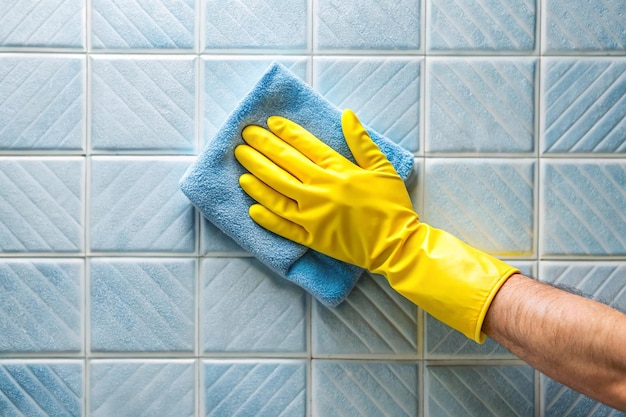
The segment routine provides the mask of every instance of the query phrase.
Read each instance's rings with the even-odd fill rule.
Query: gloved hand
[[[495,293],[510,275],[520,271],[467,245],[448,233],[421,223],[413,208],[404,183],[385,156],[377,147],[352,111],[346,109],[342,116],[342,128],[347,143],[358,166],[333,150],[300,126],[282,117],[270,117],[267,122],[270,131],[258,126],[249,126],[242,132],[246,145],[237,146],[235,157],[251,173],[240,176],[240,183],[245,192],[258,202],[250,207],[249,213],[253,220],[270,231],[327,255],[385,276],[393,288],[438,319],[478,342],[484,342],[485,336],[481,331],[483,320]]]

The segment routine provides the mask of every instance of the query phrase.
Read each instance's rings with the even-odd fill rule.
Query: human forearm
[[[511,277],[500,289],[487,312],[482,331],[537,369],[553,379],[589,396],[620,410],[626,411],[626,326],[626,316],[607,306],[558,289],[517,274]]]

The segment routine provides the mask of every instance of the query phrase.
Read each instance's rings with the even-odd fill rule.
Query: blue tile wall
[[[85,100],[85,59],[79,56],[31,54],[27,55],[5,54],[0,57],[0,100],[3,104],[3,110],[0,114],[0,148],[8,150],[84,150]]]
[[[561,160],[543,160],[542,170],[544,174],[542,192],[543,216],[542,252],[547,255],[626,255],[626,223],[623,209],[626,205],[626,160],[596,159]]]
[[[482,51],[515,52],[530,51],[534,50],[536,43],[535,37],[536,19],[536,1],[486,0],[433,0],[428,3],[428,50],[433,51]]]
[[[14,259],[5,259],[0,266],[0,318],[0,334],[7,335],[0,339],[0,352],[81,352],[83,344],[83,326],[84,308],[82,300],[84,281],[84,272],[83,261],[78,259]]]
[[[303,360],[207,360],[202,362],[202,394],[203,406],[200,411],[201,416],[245,416],[249,415],[270,416],[279,416],[304,415],[306,411],[306,366]]]
[[[617,58],[613,59],[597,58],[585,60],[566,58],[551,58],[544,61],[543,98],[545,111],[542,132],[542,151],[552,153],[618,153],[625,152],[624,132],[626,128],[626,117],[624,90],[626,86],[626,60]]]
[[[380,0],[360,0],[348,2],[337,0],[319,0],[314,3],[313,19],[314,23],[314,47],[318,50],[352,50],[356,51],[379,50],[418,50],[421,45],[421,3],[417,0],[402,0],[394,2],[387,2]]]
[[[91,4],[91,27],[90,40],[92,49],[190,49],[194,47],[195,39],[195,0],[161,0],[117,2],[110,0],[93,0]]]
[[[449,231],[468,243],[484,251],[495,254],[511,256],[529,256],[533,251],[533,230],[535,165],[532,160],[526,159],[430,158],[426,160],[425,173],[423,220],[432,225]]]
[[[0,408],[5,416],[23,416],[44,417],[48,416],[75,417],[83,415],[83,383],[84,373],[82,361],[72,360],[0,360]]]
[[[75,253],[82,252],[84,248],[84,191],[85,171],[83,158],[77,157],[0,157],[0,226],[2,230],[0,237],[1,253]]]
[[[427,67],[426,88],[430,90],[426,104],[426,116],[427,120],[425,140],[427,152],[495,152],[499,153],[516,152],[533,152],[535,145],[534,113],[535,107],[534,92],[536,64],[534,60],[523,58],[506,58],[472,59],[447,58],[430,60]]]
[[[193,252],[195,248],[195,216],[192,208],[178,187],[178,182],[192,159],[175,157],[141,157],[131,158],[109,157],[93,157],[91,161],[90,236],[90,247],[91,251],[113,252]]]
[[[298,287],[276,275],[200,215],[179,190],[178,180],[272,61],[280,61],[339,108],[352,108],[367,125],[414,153],[417,171],[408,188],[421,220],[454,233],[463,240],[520,268],[525,275],[579,292],[626,312],[626,3],[621,0],[401,0],[393,2],[378,0],[0,0],[0,414],[11,416],[335,416],[530,416],[534,417],[624,415],[560,385],[531,368],[492,340],[476,345],[394,292],[382,276],[364,274],[345,302],[333,310],[322,305]]]
[[[193,361],[189,360],[156,360],[94,360],[90,363],[89,374],[90,405],[89,410],[89,416],[144,416],[157,415],[167,417],[194,417],[195,401],[195,386],[194,382],[195,368]]]
[[[204,48],[221,50],[226,49],[263,49],[298,50],[302,52],[307,49],[308,35],[308,13],[306,0],[226,0],[206,0],[204,4],[205,10],[203,31]]]
[[[181,351],[194,352],[194,333],[195,311],[194,299],[196,266],[193,259],[170,259],[126,258],[119,260],[115,258],[91,259],[89,267],[90,285],[89,307],[90,311],[90,349],[95,352],[138,351]]]
[[[417,394],[419,385],[419,368],[417,364],[409,362],[395,362],[314,360],[312,369],[313,401],[313,417],[354,415],[355,416],[376,416],[387,415],[413,417],[419,414],[419,398]]]
[[[626,49],[626,32],[624,28],[626,24],[626,4],[620,0],[607,0],[600,2],[589,2],[582,0],[567,1],[563,0],[544,1],[544,16],[545,22],[543,28],[544,39],[543,48],[545,52],[569,52],[573,53],[590,52],[623,53]]]
[[[189,57],[166,59],[141,58],[137,59],[119,58],[106,58],[99,56],[91,59],[90,66],[91,94],[90,113],[91,129],[91,145],[93,150],[105,150],[118,152],[122,150],[159,150],[184,153],[193,153],[196,144],[195,117],[195,60]]]
[[[315,355],[347,354],[369,354],[373,355],[396,354],[416,355],[417,351],[417,310],[415,305],[394,292],[382,276],[371,276],[365,274],[352,292],[342,304],[336,308],[329,308],[316,301],[313,310],[313,336],[312,347]]]
[[[428,399],[428,415],[434,417],[459,416],[476,416],[487,417],[508,416],[531,417],[535,415],[535,404],[534,373],[531,367],[525,366],[478,366],[432,366],[427,369]]]
[[[203,352],[282,352],[305,353],[307,348],[306,331],[307,327],[306,306],[306,298],[303,290],[287,281],[279,278],[254,258],[208,258],[202,260],[201,271],[202,280],[201,295],[201,312],[202,326],[200,330]],[[259,334],[259,329],[264,329],[263,334]]]
[[[84,2],[80,0],[50,0],[35,2],[31,2],[27,0],[1,0],[0,5],[2,12],[0,16],[0,47],[26,48],[31,47],[84,49],[85,43],[85,24],[84,20],[85,6]]]

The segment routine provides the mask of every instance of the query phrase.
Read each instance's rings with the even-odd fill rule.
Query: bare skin
[[[626,315],[605,305],[544,284],[516,273],[500,288],[489,309],[482,328],[486,334],[532,366],[553,379],[605,404],[622,411],[626,411]]]

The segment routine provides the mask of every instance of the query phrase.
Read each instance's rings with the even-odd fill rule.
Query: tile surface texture
[[[90,61],[91,97],[91,145],[94,150],[118,151],[123,150],[159,150],[189,153],[194,151],[196,139],[194,126],[195,114],[195,61],[189,58],[173,59],[155,59],[151,58],[129,59],[124,58],[114,59],[95,57]]]
[[[579,394],[532,369],[491,339],[478,346],[394,292],[382,276],[364,274],[346,301],[334,310],[324,307],[298,287],[275,274],[201,216],[179,190],[178,180],[273,61],[282,63],[339,108],[352,108],[365,124],[414,153],[417,171],[408,188],[420,219],[520,268],[525,274],[626,311],[626,3],[622,0],[284,0],[0,0],[0,415],[15,416],[381,416],[525,416],[626,416]]]
[[[535,164],[532,160],[524,159],[430,158],[426,160],[424,184],[425,204],[422,218],[429,224],[449,231],[468,243],[486,252],[502,255],[527,255],[532,253],[533,221],[534,207],[533,196]]]
[[[82,291],[84,280],[82,260],[76,259],[6,259],[0,266],[0,315],[4,318],[0,323],[0,334],[11,336],[0,339],[0,352],[80,352],[82,348],[82,317],[84,310],[82,303]]]
[[[189,49],[194,48],[195,34],[195,0],[158,0],[117,2],[112,0],[93,0],[91,4],[91,48],[98,49]]]
[[[298,360],[265,360],[256,362],[248,360],[231,361],[223,360],[208,360],[202,362],[202,399],[205,405],[200,411],[202,416],[221,416],[225,415],[234,416],[261,415],[267,416],[292,415],[304,415],[306,406],[306,369],[304,361]]]
[[[428,27],[428,49],[432,51],[487,51],[510,52],[532,51],[535,46],[535,28],[536,0],[519,1],[503,0],[431,0],[429,4]]]
[[[313,360],[313,416],[342,416],[346,415],[363,416],[372,416],[387,415],[412,417],[418,415],[419,400],[417,394],[419,385],[418,374],[418,364],[403,362],[396,363],[371,361],[367,362],[352,361],[348,362],[320,360]]]
[[[626,32],[624,28],[626,24],[626,4],[620,0],[604,0],[600,2],[589,2],[582,0],[569,1],[565,0],[543,1],[544,5],[545,22],[543,29],[544,38],[543,49],[547,52],[569,52],[580,53],[589,52],[624,53],[626,49]]]
[[[84,20],[85,6],[82,0],[48,0],[35,2],[27,0],[1,0],[0,5],[0,43],[0,47],[11,47],[20,48],[27,47],[84,49],[84,36],[86,29]]]
[[[190,360],[167,361],[163,360],[95,360],[90,363],[90,379],[89,383],[90,397],[90,407],[89,411],[91,416],[149,416],[156,415],[163,416],[190,417],[194,416],[194,362]]]
[[[532,152],[534,148],[534,85],[536,64],[534,60],[513,58],[465,59],[432,59],[427,67],[426,87],[429,91],[426,107],[426,152],[497,152],[501,153],[518,152]]]
[[[624,208],[626,204],[626,160],[598,159],[562,160],[544,160],[542,168],[544,174],[542,188],[543,195],[541,201],[544,211],[542,242],[544,255],[626,255],[626,220]]]
[[[435,417],[460,416],[525,416],[530,417],[534,416],[534,373],[531,367],[525,366],[495,366],[432,366],[427,369],[428,399],[427,408],[430,416]]]
[[[357,51],[378,50],[414,50],[420,48],[420,35],[422,30],[420,26],[420,19],[421,13],[420,2],[416,0],[401,0],[394,2],[387,2],[383,0],[360,0],[348,2],[340,0],[319,0],[314,3],[314,47],[319,50],[353,50]]]
[[[6,416],[31,416],[35,417],[56,416],[78,416],[83,415],[83,387],[84,371],[82,361],[71,360],[3,360],[0,363],[0,390],[3,394],[0,398],[0,409]]]
[[[13,54],[0,55],[0,100],[4,109],[0,114],[0,150],[84,150],[85,99],[85,59],[79,56],[31,54],[24,56]]]
[[[624,104],[626,99],[623,93],[626,88],[626,60],[620,59],[595,58],[584,60],[565,58],[551,58],[544,61],[543,80],[543,104],[545,109],[544,122],[542,128],[543,152],[554,153],[622,153],[626,151],[624,136],[626,129],[626,112]]]
[[[195,311],[194,305],[195,275],[196,265],[192,259],[170,259],[126,258],[119,260],[113,258],[91,259],[90,266],[90,324],[91,332],[90,349],[95,352],[138,351],[193,351]]]
[[[204,5],[204,48],[221,50],[236,49],[250,50],[261,49],[287,49],[303,51],[307,48],[307,30],[308,26],[307,13],[307,0],[205,0]]]
[[[23,157],[0,157],[0,230],[1,253],[24,253],[43,252],[52,254],[57,253],[77,253],[83,251],[84,231],[84,159],[79,157]]]
[[[303,290],[278,277],[259,262],[251,258],[208,258],[201,261],[201,333],[202,348],[204,352],[297,352],[306,353],[306,298]],[[259,329],[264,329],[263,334],[259,334]]]

